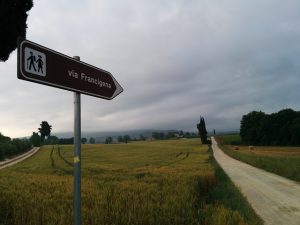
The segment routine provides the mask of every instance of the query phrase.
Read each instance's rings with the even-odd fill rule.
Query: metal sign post
[[[79,56],[70,57],[40,45],[27,40],[19,39],[18,42],[18,62],[17,67],[19,79],[68,90],[74,92],[74,211],[74,225],[81,225],[81,110],[80,93],[109,100],[113,99],[123,91],[123,89],[110,72],[104,70],[80,61]]]
[[[74,198],[73,202],[74,206],[74,225],[80,225],[81,223],[81,104],[80,93],[76,92],[74,92],[74,194],[73,198]],[[77,60],[80,60],[80,57],[76,56],[72,57]]]

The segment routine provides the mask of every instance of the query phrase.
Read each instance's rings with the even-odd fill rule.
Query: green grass
[[[205,225],[262,224],[255,216],[249,217],[237,207],[232,207],[221,197],[227,194],[220,193],[220,186],[219,172],[211,161],[211,156],[206,145],[199,145],[199,139],[189,140],[159,141],[151,142],[137,142],[128,144],[106,145],[84,145],[82,151],[82,216],[83,224],[95,225],[108,224],[165,224],[201,224]],[[0,171],[0,224],[4,225],[24,224],[35,225],[60,224],[65,225],[72,224],[73,172],[72,162],[73,158],[72,146],[63,146],[59,148],[45,145],[38,154],[14,166]]]
[[[296,181],[300,181],[300,148],[290,147],[267,147],[255,146],[253,150],[248,150],[248,146],[239,146],[239,150],[234,150],[231,145],[226,145],[227,141],[223,141],[233,138],[231,137],[218,136],[216,139],[220,145],[223,151],[230,156],[238,160],[242,161],[251,165],[282,176]],[[292,151],[295,154],[291,154]]]
[[[229,135],[224,135],[218,136],[219,140],[220,142],[221,140],[221,144],[240,145],[242,144],[242,142],[241,138],[239,134],[227,134]]]
[[[229,208],[234,212],[238,212],[249,224],[263,224],[263,221],[259,218],[255,212],[251,207],[245,198],[238,190],[214,158],[213,157],[212,162],[215,168],[215,172],[217,180],[217,184],[214,188],[210,190],[208,194],[208,199],[205,201],[210,204],[217,202],[221,202],[224,207]],[[238,224],[233,222],[232,224]]]

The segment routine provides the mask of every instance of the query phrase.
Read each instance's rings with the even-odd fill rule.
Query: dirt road
[[[0,169],[2,169],[6,167],[11,166],[28,158],[35,154],[40,148],[41,147],[34,147],[34,148],[27,152],[14,158],[8,160],[2,161],[0,163]]]
[[[300,225],[300,183],[295,182],[271,173],[262,170],[236,160],[224,154],[217,145],[216,141],[212,137],[212,146],[215,158],[223,169],[235,184],[238,187],[260,217],[264,220],[266,225]]]

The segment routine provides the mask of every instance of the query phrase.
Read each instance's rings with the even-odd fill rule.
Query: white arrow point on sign
[[[113,76],[111,75],[112,78],[116,87],[116,89],[113,95],[110,99],[113,99],[114,98],[122,92],[123,92],[123,88],[121,86]]]

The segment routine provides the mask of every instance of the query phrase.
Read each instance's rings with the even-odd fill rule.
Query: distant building
[[[177,139],[185,137],[184,136],[184,135],[179,133],[176,133],[174,134]]]
[[[155,141],[156,139],[152,137],[148,137],[147,139],[146,137],[146,141]]]

